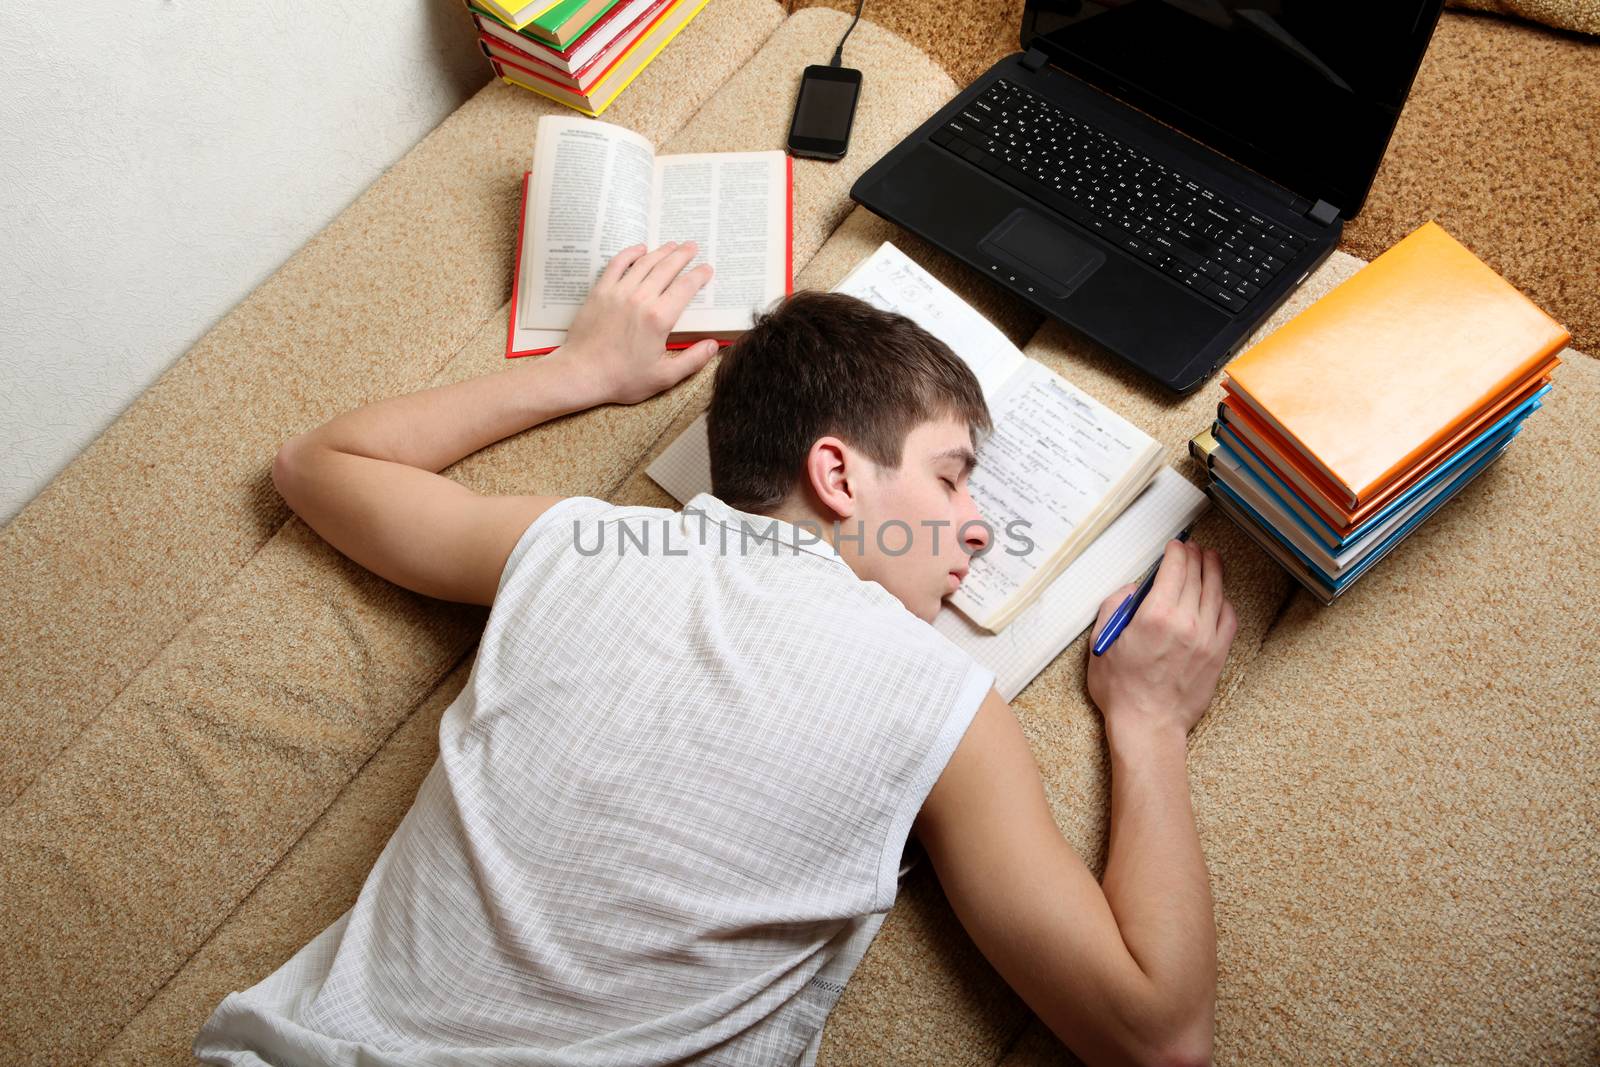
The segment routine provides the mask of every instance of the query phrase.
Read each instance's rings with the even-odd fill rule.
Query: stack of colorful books
[[[528,5],[503,4],[494,0],[465,0],[479,30],[479,45],[499,77],[593,116],[602,113],[636,75],[698,14],[708,0],[554,0],[536,0]]]
[[[1226,367],[1216,422],[1190,442],[1191,453],[1209,470],[1207,490],[1218,507],[1324,603],[1332,603],[1390,550],[1501,455],[1551,388],[1550,378],[1569,333],[1435,223],[1429,221]]]

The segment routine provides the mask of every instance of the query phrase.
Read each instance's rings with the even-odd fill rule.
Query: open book
[[[698,251],[684,271],[710,261],[714,278],[689,302],[669,340],[669,347],[684,347],[708,336],[729,341],[752,325],[755,313],[792,290],[792,177],[789,157],[781,151],[656,155],[650,141],[625,128],[593,119],[547,116],[540,119],[533,169],[526,177],[508,336],[507,357],[547,352],[563,343],[567,329],[607,263],[622,249],[642,242],[652,249],[666,241],[695,241]]]
[[[974,558],[967,578],[936,618],[934,626],[996,673],[999,692],[1009,700],[1094,620],[1101,600],[1155,562],[1167,543],[1206,509],[1207,496],[1179,473],[1159,463],[1160,447],[1152,438],[1017,349],[997,328],[887,241],[834,288],[884,309],[904,314],[950,346],[972,369],[989,403],[995,430],[978,448],[979,462],[968,480],[975,501],[996,534],[989,552]],[[712,488],[703,414],[647,468],[647,474],[682,503]],[[1007,553],[1022,546],[1001,533],[1013,518],[1024,520],[1033,551]]]

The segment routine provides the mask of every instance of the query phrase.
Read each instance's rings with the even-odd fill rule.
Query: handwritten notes
[[[859,298],[878,308],[903,314],[950,347],[970,367],[993,411],[994,401],[1007,380],[1027,359],[1000,330],[892,244],[885,242],[832,290]]]
[[[975,502],[996,536],[989,552],[974,559],[968,578],[950,602],[976,620],[987,618],[1024,590],[1036,573],[1072,540],[1074,532],[1142,462],[1151,439],[1039,363],[1025,360],[1012,376],[992,412],[996,428],[978,449],[978,464],[968,482]]]

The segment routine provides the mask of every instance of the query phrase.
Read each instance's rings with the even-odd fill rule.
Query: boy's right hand
[[[1223,596],[1222,561],[1217,551],[1174,540],[1168,542],[1153,586],[1126,628],[1101,657],[1090,654],[1087,681],[1089,692],[1104,716],[1108,737],[1114,733],[1179,730],[1185,736],[1208,708],[1238,625],[1234,605]],[[1137,586],[1131,583],[1115,591],[1102,603],[1090,640],[1090,646],[1114,611]]]
[[[653,396],[701,369],[719,349],[716,340],[705,340],[680,351],[666,350],[665,341],[691,300],[710,279],[714,270],[708,262],[683,273],[696,251],[694,241],[668,242],[652,251],[639,244],[622,250],[609,261],[571,323],[565,343],[545,360],[573,366],[575,374],[595,387],[589,402],[634,404]]]

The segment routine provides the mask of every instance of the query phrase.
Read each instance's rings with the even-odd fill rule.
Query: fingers
[[[613,257],[603,270],[596,284],[596,288],[616,282],[623,274],[631,266],[646,252],[646,246],[642,244],[637,244],[621,250]]]
[[[1162,562],[1147,600],[1164,605],[1177,605],[1187,574],[1188,556],[1184,542],[1173,539],[1167,543]]]
[[[660,247],[637,257],[620,277],[618,286],[627,292],[636,288],[656,264],[676,250],[677,246],[672,242],[668,242]]]
[[[696,246],[692,241],[681,243],[668,241],[658,248],[635,258],[620,279],[622,288],[627,292],[642,288],[646,299],[660,295],[695,254]]]
[[[697,249],[693,241],[672,246],[672,251],[652,265],[648,272],[640,281],[640,288],[644,289],[648,297],[653,298],[663,293],[693,257]]]
[[[675,322],[698,292],[708,283],[713,274],[713,267],[708,263],[703,263],[689,272],[678,275],[661,297],[662,305],[670,315],[671,319]]]
[[[717,352],[720,344],[714,339],[707,339],[696,343],[683,350],[667,350],[654,368],[657,391],[668,389],[702,369]]]
[[[1215,549],[1207,548],[1202,551],[1202,585],[1198,610],[1201,622],[1207,632],[1212,633],[1218,630],[1223,599],[1222,561],[1220,555]]]
[[[703,368],[719,350],[719,343],[714,339],[707,339],[671,356],[673,362],[681,365],[679,381]]]
[[[1202,555],[1198,546],[1190,542],[1184,544],[1186,564],[1183,587],[1179,597],[1177,607],[1180,613],[1186,616],[1196,616],[1199,612],[1203,574]]]
[[[1224,599],[1220,610],[1218,624],[1218,637],[1224,649],[1231,645],[1237,633],[1238,623],[1236,611],[1231,601]]]

